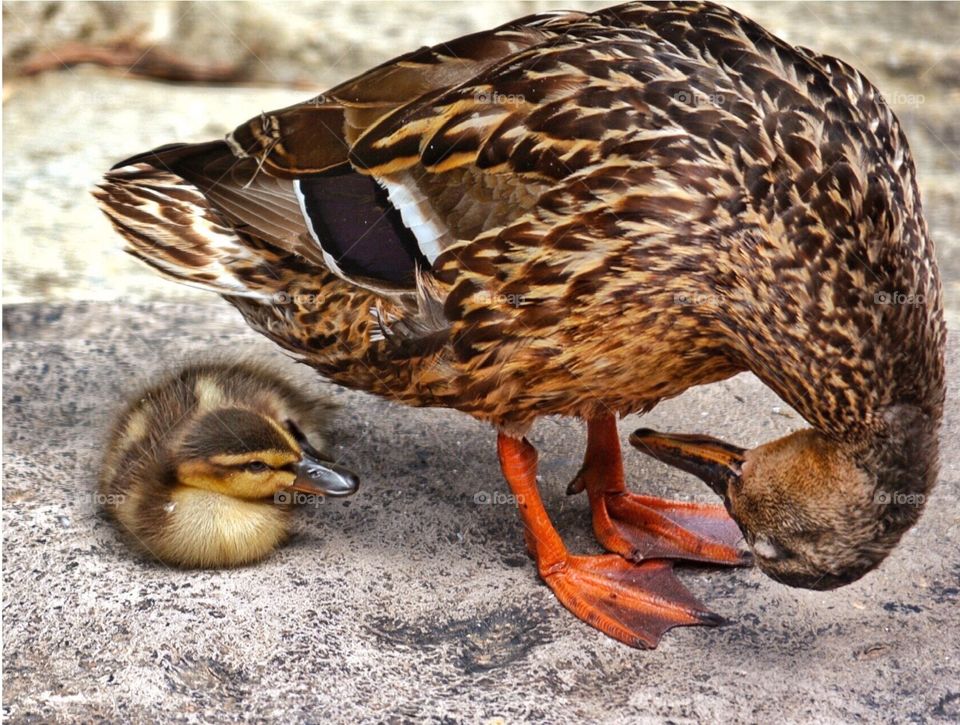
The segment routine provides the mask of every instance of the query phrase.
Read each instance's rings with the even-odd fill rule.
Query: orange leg
[[[673,574],[671,562],[649,561],[637,565],[615,555],[577,556],[569,554],[548,516],[539,495],[536,482],[537,454],[531,443],[499,434],[498,451],[503,473],[516,497],[525,529],[525,538],[540,575],[564,606],[579,618],[608,635],[630,646],[645,648],[655,648],[663,633],[677,625],[718,625],[724,619],[704,609]]]
[[[603,547],[634,562],[654,558],[682,559],[728,565],[747,565],[751,560],[749,552],[737,550],[737,545],[743,537],[740,530],[721,505],[666,500],[627,492],[624,480],[623,466],[615,417],[612,414],[588,421],[588,444],[583,466],[568,490],[573,494],[586,488],[590,501],[595,535]]]

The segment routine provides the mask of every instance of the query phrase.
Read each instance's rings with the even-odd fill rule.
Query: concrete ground
[[[261,565],[229,571],[174,571],[131,551],[95,504],[95,480],[105,427],[124,394],[161,369],[205,351],[242,352],[293,365],[245,326],[228,305],[71,303],[8,305],[4,314],[3,707],[10,721],[206,721],[229,720],[557,722],[592,721],[956,721],[960,716],[960,588],[960,462],[956,454],[960,417],[956,397],[950,400],[943,434],[944,456],[941,480],[921,521],[879,571],[833,594],[796,591],[777,585],[756,570],[682,569],[681,578],[709,607],[733,620],[727,627],[674,629],[654,652],[631,650],[574,619],[539,581],[524,551],[521,526],[497,467],[493,431],[457,412],[407,409],[362,394],[324,386],[342,406],[335,454],[362,475],[362,488],[354,498],[299,511],[292,543]],[[642,425],[720,435],[749,447],[801,426],[799,418],[756,380],[746,374],[663,403]],[[577,552],[595,552],[585,499],[564,496],[584,446],[582,426],[571,420],[544,420],[531,436],[541,452],[544,499],[568,545]],[[700,482],[627,449],[627,471],[633,487],[672,497],[705,496]],[[950,352],[950,380],[960,377],[957,345]],[[621,423],[623,438],[641,422],[635,416]],[[324,387],[304,367],[305,384]]]

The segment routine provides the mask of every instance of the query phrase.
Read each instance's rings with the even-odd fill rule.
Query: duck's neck
[[[730,306],[720,317],[744,368],[751,370],[818,430],[837,439],[865,439],[889,429],[889,418],[901,405],[915,409],[938,427],[942,414],[945,386],[944,352],[946,330],[943,315],[941,287],[932,246],[921,221],[903,226],[901,235],[882,244],[860,242],[808,245],[789,236],[779,242],[764,234],[730,249],[730,271],[713,282],[730,294]],[[751,278],[740,270],[757,270],[756,257],[765,259],[760,273]]]
[[[935,483],[938,469],[938,437],[945,395],[945,330],[940,282],[932,246],[917,208],[917,215],[900,223],[882,242],[864,232],[861,242],[821,241],[798,234],[760,234],[750,242],[731,245],[727,275],[713,282],[729,291],[736,305],[719,317],[741,366],[752,371],[818,431],[847,449],[875,478],[874,509],[893,542],[919,517],[926,494]],[[741,270],[757,270],[755,277],[743,274]]]
[[[898,405],[884,410],[886,427],[882,433],[874,436],[865,458],[878,471],[878,490],[886,493],[925,494],[933,487],[938,470],[939,418],[933,418],[914,406]]]

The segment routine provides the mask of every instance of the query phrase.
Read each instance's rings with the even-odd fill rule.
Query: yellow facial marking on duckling
[[[289,487],[294,483],[295,475],[292,471],[269,468],[264,471],[245,470],[239,466],[259,460],[258,454],[244,454],[241,464],[229,466],[218,465],[211,460],[199,459],[182,462],[177,467],[177,479],[184,486],[218,493],[224,495],[246,500],[256,500],[272,498],[278,491]]]
[[[273,418],[266,418],[267,422],[285,439],[291,451],[296,451],[298,455],[301,449],[300,445],[290,432],[286,426],[280,424]]]
[[[299,460],[299,455],[289,451],[272,449],[262,451],[238,454],[227,454],[211,456],[208,460],[218,466],[237,467],[260,461],[275,469],[294,463]]]
[[[214,379],[205,377],[201,377],[197,379],[194,387],[194,391],[197,398],[197,406],[199,411],[204,412],[224,406],[226,401],[226,397],[222,389]]]

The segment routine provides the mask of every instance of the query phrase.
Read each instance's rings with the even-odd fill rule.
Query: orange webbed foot
[[[629,493],[625,487],[618,435],[615,418],[611,415],[588,421],[588,445],[583,466],[568,489],[569,494],[587,489],[590,500],[594,530],[598,540],[605,549],[633,561],[640,561],[656,558],[679,559],[722,565],[743,566],[752,563],[751,553],[738,547],[743,538],[738,526],[729,516],[722,505],[675,501]]]
[[[731,566],[746,566],[753,561],[749,551],[737,547],[743,536],[722,505],[700,504],[668,500],[630,493],[605,493],[591,499],[595,532],[599,541],[607,550],[618,554],[632,561],[641,561],[653,558],[679,559]]]
[[[660,560],[634,564],[617,555],[576,556],[569,553],[550,521],[539,495],[536,481],[537,461],[536,450],[524,439],[518,440],[501,433],[498,439],[499,456],[504,475],[516,497],[525,532],[527,547],[536,562],[539,574],[565,607],[579,618],[619,641],[634,647],[654,648],[667,630],[676,626],[703,625],[712,626],[724,622],[723,618],[706,610],[673,574],[671,562]]]
[[[563,605],[577,617],[608,635],[630,646],[651,649],[656,647],[663,634],[673,627],[697,625],[715,626],[726,622],[724,618],[705,609],[673,574],[671,562],[661,560],[635,564],[618,556],[601,555],[597,556],[570,556],[553,570],[541,575]]]

